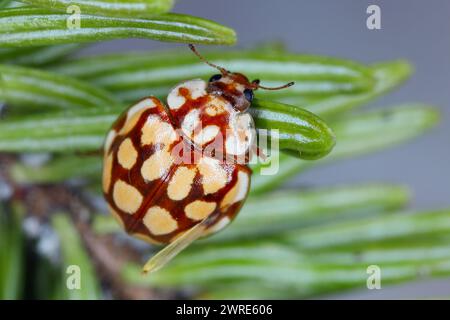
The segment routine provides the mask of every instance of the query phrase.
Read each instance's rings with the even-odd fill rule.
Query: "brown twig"
[[[10,166],[17,160],[13,157],[0,153],[0,179],[8,183],[13,189],[13,198],[25,205],[27,213],[36,217],[41,221],[47,221],[51,215],[58,211],[69,212],[71,217],[92,260],[98,274],[105,287],[111,291],[113,297],[117,299],[164,299],[173,298],[174,294],[157,291],[151,288],[132,285],[122,280],[121,275],[122,267],[128,262],[133,261],[141,264],[140,254],[136,249],[125,243],[118,243],[112,235],[99,235],[94,233],[91,226],[91,219],[95,211],[81,191],[62,184],[52,185],[33,185],[23,186],[14,184],[8,174]]]

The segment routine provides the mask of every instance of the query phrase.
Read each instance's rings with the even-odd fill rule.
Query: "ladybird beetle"
[[[130,107],[116,120],[108,134],[104,146],[103,191],[111,212],[128,234],[151,243],[169,244],[149,261],[144,267],[144,272],[155,271],[197,238],[217,232],[229,224],[237,214],[246,198],[250,185],[251,170],[247,165],[251,155],[257,150],[255,143],[256,133],[253,120],[248,111],[253,99],[253,91],[259,88],[270,89],[281,89],[292,85],[292,83],[276,88],[266,88],[259,85],[259,79],[251,82],[243,74],[231,72],[207,61],[190,44],[190,49],[204,62],[220,71],[207,82],[199,79],[185,81],[172,89],[167,98],[167,106],[154,97],[145,98]]]

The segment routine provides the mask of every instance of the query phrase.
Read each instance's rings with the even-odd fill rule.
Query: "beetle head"
[[[291,82],[279,87],[268,88],[260,85],[260,80],[255,80],[251,82],[249,80],[245,75],[235,72],[231,72],[222,67],[216,65],[203,58],[191,43],[189,47],[200,59],[212,67],[217,69],[221,72],[212,76],[209,80],[207,88],[207,92],[211,94],[220,96],[227,100],[237,112],[244,112],[250,107],[254,97],[254,90],[260,89],[271,90],[280,90],[292,86],[295,82]]]

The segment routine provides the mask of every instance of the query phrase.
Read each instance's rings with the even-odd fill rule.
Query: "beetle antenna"
[[[279,90],[287,88],[292,86],[296,83],[294,82],[290,82],[284,85],[277,87],[269,87],[261,86],[260,84],[260,80],[254,80],[252,83],[254,89],[274,90]]]
[[[228,74],[229,72],[224,68],[212,63],[207,60],[198,52],[196,48],[193,44],[189,44],[189,47],[198,58],[210,66],[219,70],[224,76]]]
[[[267,87],[259,85],[258,84],[258,88],[266,90],[279,90],[287,88],[292,86],[296,83],[294,82],[290,82],[286,84],[278,87]]]

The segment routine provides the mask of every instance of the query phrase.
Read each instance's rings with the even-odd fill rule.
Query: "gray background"
[[[415,196],[411,206],[418,209],[450,207],[450,171],[448,167],[450,160],[449,138],[450,130],[450,0],[398,0],[394,1],[366,0],[311,0],[307,1],[283,0],[179,0],[174,11],[208,18],[232,27],[238,32],[238,47],[248,47],[267,40],[283,40],[292,51],[343,57],[367,63],[406,57],[416,68],[412,78],[400,89],[373,103],[371,107],[386,106],[407,102],[425,102],[439,107],[442,113],[442,121],[438,128],[413,142],[377,154],[318,168],[300,176],[292,185],[324,185],[371,181],[407,183],[413,190]],[[450,281],[443,282],[438,280],[420,284],[414,284],[375,291],[364,290],[338,297],[353,298],[391,298],[434,297],[442,295],[450,296]],[[177,45],[141,40],[127,40],[106,43],[87,49],[86,52],[115,51],[137,49],[172,48]],[[380,5],[382,13],[382,30],[368,30],[366,26],[366,8],[371,4]]]

